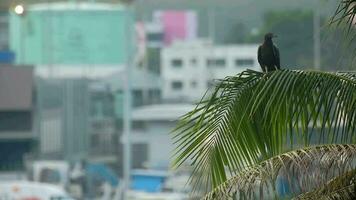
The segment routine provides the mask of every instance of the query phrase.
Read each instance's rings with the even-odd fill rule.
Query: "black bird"
[[[258,61],[263,71],[264,72],[268,72],[273,71],[277,69],[280,69],[280,57],[278,48],[273,44],[272,38],[276,36],[272,33],[266,33],[264,37],[264,43],[258,47]]]

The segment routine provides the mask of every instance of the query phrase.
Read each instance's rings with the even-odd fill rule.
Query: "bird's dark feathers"
[[[272,40],[273,39],[271,38],[275,36],[271,33],[269,33],[265,35],[265,40],[263,44],[259,46],[258,51],[258,61],[263,71],[266,72],[274,71],[275,70],[280,69],[280,56],[278,48],[273,44]]]

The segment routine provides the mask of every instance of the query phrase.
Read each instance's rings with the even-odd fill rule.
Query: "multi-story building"
[[[34,129],[35,115],[35,107],[33,71],[32,67],[22,67],[0,66],[0,171],[11,171],[24,170],[26,158],[33,152],[36,145],[37,136]]]
[[[90,97],[90,121],[89,125],[90,137],[90,145],[89,152],[91,161],[104,163],[113,165],[117,165],[118,151],[118,143],[117,119],[115,115],[115,94],[112,90],[110,85],[105,83],[101,81],[93,81],[90,85],[89,89]]]
[[[111,75],[101,79],[95,84],[97,88],[95,93],[101,97],[96,99],[95,107],[92,103],[91,108],[96,110],[96,114],[91,118],[92,131],[91,134],[93,143],[90,148],[94,147],[94,143],[96,143],[91,156],[91,160],[100,160],[108,164],[113,164],[113,158],[117,158],[118,171],[121,172],[123,161],[122,148],[123,150],[123,143],[119,141],[123,133],[122,121],[125,116],[123,112],[125,89],[125,85],[124,81],[126,77],[127,73],[123,70],[111,74]],[[162,82],[159,76],[146,70],[134,69],[131,74],[131,86],[132,106],[134,110],[144,106],[161,103],[161,88]],[[134,144],[132,149],[133,153],[132,161],[134,167],[139,167],[146,152],[144,146]],[[114,119],[116,123],[115,130],[115,134],[112,134],[112,122]],[[114,109],[109,110],[108,107],[113,107]],[[91,102],[95,102],[93,98]],[[101,89],[99,88],[101,84]]]
[[[112,158],[116,153],[117,142],[106,146],[105,141],[119,141],[112,138],[117,136],[118,132],[115,124],[116,116],[99,118],[103,113],[100,106],[107,103],[114,108],[117,99],[115,94],[105,90],[97,89],[94,82],[100,78],[124,69],[132,61],[134,50],[134,17],[133,12],[122,4],[77,1],[37,3],[33,2],[24,6],[25,12],[20,15],[10,12],[9,19],[9,47],[16,55],[14,62],[34,65],[37,77],[36,97],[38,101],[38,123],[40,139],[39,152],[40,158],[63,159],[74,161],[85,159],[98,161],[98,155],[102,156],[105,163],[118,161]],[[92,106],[100,110],[92,115]],[[96,146],[92,146],[91,139],[96,140]],[[115,99],[110,99],[113,95]]]
[[[10,64],[14,62],[15,58],[15,54],[11,51],[9,49],[9,22],[8,24],[9,19],[8,12],[5,12],[0,10],[0,64]]]
[[[59,2],[32,4],[26,6],[24,14],[20,15],[11,12],[9,34],[10,32],[10,49],[16,53],[16,63],[48,66],[55,67],[58,65],[66,65],[78,67],[82,66],[86,67],[95,65],[98,66],[126,64],[130,56],[133,43],[130,37],[133,37],[134,25],[134,17],[132,12],[124,6],[117,4],[78,2]]]
[[[37,85],[38,93],[37,97],[38,101],[37,108],[38,112],[38,130],[40,139],[39,152],[40,153],[39,158],[46,159],[63,159],[71,161],[76,161],[87,158],[88,154],[89,142],[88,125],[89,127],[89,93],[88,89],[90,81],[84,78],[80,79],[72,79],[68,78],[64,79],[54,78],[49,79],[41,77],[37,81]]]
[[[234,75],[247,69],[259,70],[257,58],[257,44],[225,45],[215,45],[211,42],[207,40],[194,40],[196,41],[184,42],[175,42],[172,46],[164,48],[161,55],[162,77],[164,82],[163,87],[163,99],[170,101],[174,100],[185,101],[198,101],[206,91],[213,83],[214,80],[223,78],[227,76]]]
[[[93,70],[83,70],[79,68],[61,67],[52,70],[47,68],[36,68],[36,73],[38,77],[37,87],[40,92],[38,95],[39,102],[40,132],[41,137],[40,144],[40,152],[42,158],[52,158],[73,160],[86,159],[91,162],[107,164],[120,171],[122,163],[122,154],[121,150],[122,145],[119,140],[122,133],[124,87],[126,75],[126,71],[122,69],[108,68]],[[135,108],[149,104],[156,104],[161,102],[161,81],[158,75],[143,70],[133,69],[131,80],[132,107]],[[134,156],[140,157],[138,153]],[[74,109],[71,112],[68,108]],[[76,142],[74,145],[72,141]]]
[[[149,105],[135,108],[132,113],[132,125],[131,140],[133,157],[132,164],[133,168],[168,169],[172,155],[173,155],[174,145],[172,139],[171,131],[176,127],[179,117],[194,109],[194,105],[188,104],[158,104],[154,105]]]

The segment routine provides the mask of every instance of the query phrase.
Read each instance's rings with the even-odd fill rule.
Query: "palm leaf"
[[[349,171],[342,175],[335,178],[328,183],[324,186],[313,191],[299,195],[295,200],[310,200],[315,199],[328,200],[332,200],[336,199],[340,200],[351,200],[356,199],[356,169],[352,169],[354,170]]]
[[[340,0],[340,2],[335,12],[330,21],[331,24],[337,24],[338,26],[345,23],[346,27],[345,29],[347,34],[351,34],[351,30],[354,29],[356,24],[355,25],[356,17],[355,19],[356,13],[356,0]],[[351,39],[351,42],[356,36],[356,34],[354,34]]]
[[[355,178],[356,172],[355,168],[356,154],[356,144],[351,145],[323,145],[304,148],[279,155],[248,168],[242,171],[232,178],[225,182],[204,197],[205,200],[218,199],[233,199],[237,197],[244,199],[281,198],[275,191],[278,180],[282,177],[286,179],[291,193],[297,194],[321,187],[324,183],[333,178],[339,176],[321,189],[300,196],[296,199],[318,199],[322,196],[327,194],[330,196],[335,195],[339,188],[349,189],[355,182]]]
[[[211,95],[200,102],[194,110],[183,116],[174,132],[174,139],[176,146],[174,166],[178,167],[183,163],[190,163],[194,168],[190,182],[193,186],[193,190],[204,193],[226,181],[228,176],[233,176],[246,167],[280,154],[296,145],[303,146],[315,143],[351,143],[356,141],[356,86],[355,73],[331,73],[308,71],[281,70],[266,74],[259,72],[248,70],[235,76],[229,77],[219,81]]]

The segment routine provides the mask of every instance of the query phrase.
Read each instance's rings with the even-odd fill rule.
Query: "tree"
[[[220,80],[211,96],[202,99],[195,109],[184,116],[176,128],[174,139],[177,145],[176,152],[175,166],[179,166],[185,162],[189,162],[194,168],[190,182],[195,190],[200,189],[205,194],[205,199],[228,199],[277,198],[294,197],[298,199],[356,199],[356,193],[356,85],[356,72],[335,73],[312,71],[289,70],[285,69],[265,74],[250,70],[245,71],[237,75]],[[355,0],[342,1],[335,14],[345,13],[336,21],[345,21],[352,24],[347,30],[347,35],[352,37],[353,26],[356,7]],[[278,191],[278,184],[283,183],[281,179],[285,181],[286,193]]]
[[[176,167],[189,160],[194,167],[193,174],[199,174],[198,178],[190,179],[195,189],[203,187],[205,194],[212,188],[218,191],[225,191],[224,188],[230,188],[233,181],[227,182],[228,176],[241,177],[241,172],[246,179],[239,179],[241,182],[235,191],[242,191],[248,195],[255,195],[256,191],[251,189],[257,180],[261,181],[260,177],[266,177],[271,185],[261,185],[261,191],[265,191],[275,187],[276,178],[282,165],[287,171],[292,169],[287,166],[307,165],[306,169],[319,169],[314,166],[321,166],[320,162],[305,164],[306,158],[313,158],[313,160],[318,161],[316,156],[306,150],[297,150],[305,154],[299,155],[292,151],[291,155],[297,155],[291,161],[282,159],[273,159],[274,157],[281,158],[280,154],[298,147],[334,149],[337,153],[342,146],[335,148],[327,145],[319,147],[309,147],[313,144],[348,143],[356,143],[356,73],[333,73],[309,71],[281,70],[265,74],[251,70],[247,70],[235,76],[225,78],[218,83],[214,92],[209,98],[205,98],[197,105],[196,109],[185,115],[181,120],[176,130],[175,140],[177,145],[177,158],[175,163]],[[353,145],[352,150],[345,150],[345,154],[350,155],[347,163],[341,162],[336,167],[343,169],[333,173],[336,177],[354,168],[352,162],[356,155]],[[322,177],[316,180],[323,180],[327,181],[334,177],[322,170],[314,170],[313,174]],[[308,189],[316,188],[326,182],[317,183],[313,182]],[[298,192],[309,192],[304,188],[297,188],[293,194],[299,194]],[[256,170],[256,164],[258,169],[266,167],[270,167],[262,172]],[[249,165],[253,171],[243,172]],[[312,171],[304,170],[305,174]],[[290,185],[293,186],[293,180]],[[208,197],[216,197],[212,195]]]

